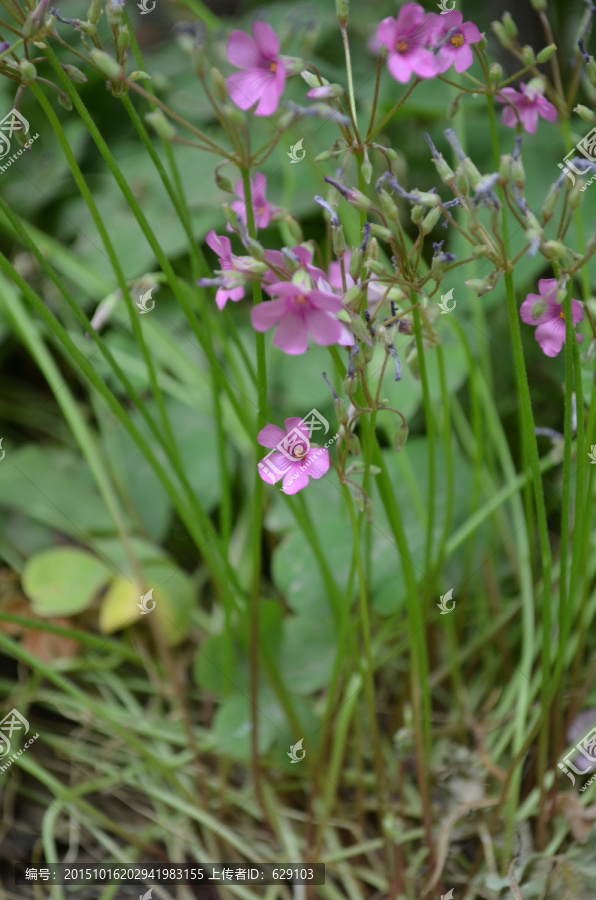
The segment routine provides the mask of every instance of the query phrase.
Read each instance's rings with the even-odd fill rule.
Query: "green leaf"
[[[337,649],[337,635],[330,616],[308,616],[300,615],[287,618],[284,623],[280,654],[280,672],[291,694],[307,695],[311,694],[323,688],[329,682]]]
[[[217,712],[213,725],[213,732],[220,752],[232,758],[247,761],[250,757],[250,736],[252,728],[250,713],[250,703],[248,695],[235,695],[225,702]],[[258,748],[261,755],[271,748],[285,720],[284,714],[270,689],[265,687],[259,690],[258,711]]]
[[[112,578],[112,571],[94,556],[82,550],[74,548],[56,548],[39,553],[28,560],[23,571],[22,580],[23,591],[32,602],[34,613],[43,616],[75,615],[89,607],[97,593]]]
[[[142,573],[148,588],[154,588],[153,598],[155,602],[155,610],[149,615],[155,615],[163,632],[168,646],[175,646],[183,640],[189,632],[192,610],[195,600],[195,591],[191,580],[188,575],[177,566],[173,564],[150,563],[142,566]]]

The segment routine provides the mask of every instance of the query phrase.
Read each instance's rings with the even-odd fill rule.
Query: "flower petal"
[[[306,324],[309,333],[317,344],[324,346],[329,346],[338,343],[342,333],[340,323],[330,315],[328,313],[311,308],[305,312]]]
[[[309,477],[316,479],[322,478],[328,471],[330,467],[330,461],[328,449],[320,448],[311,448],[306,455],[306,462],[310,464],[308,471]]]
[[[281,349],[289,355],[299,355],[305,353],[308,348],[308,333],[306,324],[299,313],[291,312],[285,316],[279,324],[277,328],[273,342],[273,345]]]
[[[556,300],[557,280],[558,279],[553,278],[549,279],[540,279],[538,283],[539,294],[542,298]]]
[[[523,322],[533,326],[537,325],[539,320],[534,318],[532,314],[532,311],[536,303],[540,302],[543,298],[539,295],[535,294],[528,294],[525,301],[521,304],[520,311],[520,316]]]
[[[397,25],[400,35],[413,32],[423,24],[426,14],[422,6],[416,3],[407,3],[399,9],[397,20]]]
[[[268,116],[274,113],[278,108],[280,99],[282,95],[285,82],[285,75],[280,90],[278,81],[275,75],[271,74],[262,91],[260,102],[255,112],[256,116]]]
[[[261,21],[256,21],[252,27],[252,32],[256,42],[258,49],[263,56],[267,58],[273,59],[278,56],[280,48],[279,38],[273,29],[267,22]]]
[[[413,71],[421,78],[429,78],[438,75],[438,63],[433,53],[427,50],[420,49],[410,55],[410,64]]]
[[[269,72],[258,69],[251,69],[234,73],[226,78],[226,83],[230,97],[234,104],[243,110],[247,110],[259,101],[271,76]]]
[[[271,449],[275,449],[283,440],[286,436],[286,431],[273,424],[268,424],[260,431],[257,437],[258,443],[262,446]]]
[[[468,69],[474,63],[473,53],[469,46],[464,45],[456,52],[454,64],[455,71],[459,74]]]
[[[538,326],[535,333],[535,337],[544,353],[549,357],[553,357],[557,356],[561,349],[565,340],[565,324],[563,319],[559,319],[554,321],[544,322]]]
[[[465,22],[461,27],[461,31],[465,39],[468,44],[475,43],[482,39],[482,35],[477,27],[474,23],[470,22]]]
[[[398,82],[405,84],[410,80],[412,72],[412,67],[406,54],[391,53],[388,58],[388,67],[391,74]]]
[[[376,34],[377,40],[383,45],[389,48],[393,48],[397,40],[398,34],[397,23],[394,17],[386,17],[379,25]]]
[[[262,332],[266,331],[282,320],[287,314],[287,306],[286,301],[282,299],[263,302],[255,306],[251,310],[251,320],[253,327],[257,331]]]
[[[311,308],[336,313],[342,308],[342,298],[338,295],[316,289],[314,289],[308,292],[308,297]]]
[[[227,49],[227,57],[229,63],[242,69],[258,68],[261,62],[261,55],[253,38],[244,32],[237,30],[232,32],[229,38]]]
[[[284,478],[283,487],[284,492],[289,495],[292,495],[305,488],[308,484],[309,477],[306,471],[304,471],[301,465],[295,467],[293,471],[289,472]]]

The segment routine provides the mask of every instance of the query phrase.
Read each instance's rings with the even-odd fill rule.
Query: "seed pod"
[[[144,115],[145,121],[151,125],[159,136],[165,140],[170,140],[176,136],[176,130],[168,120],[162,111],[158,109]]]
[[[556,44],[552,43],[539,52],[536,58],[536,62],[539,64],[543,64],[550,60],[551,56],[556,52],[557,48]]]
[[[121,66],[110,56],[106,53],[98,49],[93,49],[90,54],[91,59],[105,76],[112,81],[118,82],[122,80],[123,74]]]
[[[398,452],[402,450],[407,440],[409,432],[408,426],[405,422],[401,422],[396,429],[394,436],[394,449]]]
[[[502,24],[509,38],[513,38],[517,37],[518,33],[517,27],[510,13],[509,12],[505,12],[502,17]]]

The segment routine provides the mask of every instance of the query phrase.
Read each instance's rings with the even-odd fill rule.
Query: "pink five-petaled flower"
[[[306,487],[310,477],[318,479],[326,475],[330,465],[329,452],[324,448],[317,448],[310,445],[310,434],[308,426],[298,416],[284,420],[286,431],[272,424],[265,426],[259,433],[257,440],[260,445],[275,450],[266,456],[258,465],[259,476],[263,480],[273,485],[283,478],[283,491],[289,495],[294,494]]]
[[[547,101],[536,85],[520,83],[521,93],[513,88],[502,88],[497,96],[497,100],[503,97],[508,104],[503,110],[502,115],[503,124],[508,127],[514,127],[520,122],[526,132],[532,134],[536,132],[539,116],[554,124],[557,118],[557,112],[554,105]]]
[[[457,73],[461,73],[468,69],[473,63],[473,54],[469,45],[479,41],[483,38],[477,26],[470,22],[463,23],[463,16],[461,12],[454,10],[438,17],[437,27],[432,36],[434,43],[440,43],[452,29],[456,29],[441,48],[438,54],[438,73],[444,73],[453,64]]]
[[[254,180],[249,179],[250,183],[251,202],[253,209],[256,229],[268,227],[271,215],[271,207],[266,198],[266,194],[267,178],[261,173],[256,173]],[[230,206],[246,226],[248,223],[247,218],[246,205],[244,201],[244,189],[243,182],[239,181],[235,186],[235,192],[240,199],[233,202]],[[229,231],[233,230],[232,226],[228,223],[227,227]]]
[[[565,341],[565,319],[562,305],[556,301],[557,287],[557,279],[540,279],[538,285],[540,294],[528,294],[520,309],[520,315],[523,322],[537,327],[535,337],[544,353],[551,358],[558,355]],[[580,304],[577,300],[571,299],[572,319],[574,326],[583,320],[584,314]],[[577,334],[577,339],[580,343],[583,339],[581,334]]]
[[[286,70],[279,56],[279,40],[271,26],[264,22],[255,22],[252,27],[253,38],[241,31],[233,31],[230,36],[227,49],[228,61],[243,71],[234,73],[227,78],[226,82],[231,99],[241,110],[246,110],[258,103],[255,115],[262,116],[270,115],[276,111],[285,86]]]
[[[239,271],[238,263],[240,258],[234,256],[231,252],[231,244],[228,238],[224,236],[220,237],[212,229],[207,235],[205,240],[209,247],[218,255],[220,266],[222,271]],[[216,304],[220,310],[224,308],[229,299],[235,302],[241,300],[244,296],[245,291],[242,285],[235,285],[232,278],[229,283],[219,288],[216,294]]]
[[[401,83],[407,83],[413,71],[419,78],[427,78],[435,76],[439,70],[436,56],[427,48],[431,38],[431,32],[435,26],[435,20],[439,18],[436,14],[426,13],[422,7],[415,3],[406,3],[399,11],[397,18],[389,17],[384,19],[377,28],[376,42],[387,47],[389,52],[388,67],[392,76]]]
[[[264,286],[266,291],[277,299],[254,306],[251,311],[252,326],[258,331],[263,332],[277,324],[273,345],[281,349],[289,355],[301,355],[308,349],[308,334],[318,345],[327,346],[339,343],[342,338],[342,328],[340,322],[332,316],[342,308],[342,298],[329,291],[311,287],[304,282],[304,273],[297,273],[303,280],[300,284],[293,282],[281,282]]]

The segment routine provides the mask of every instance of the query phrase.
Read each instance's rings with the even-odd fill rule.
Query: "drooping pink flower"
[[[329,452],[324,448],[317,447],[310,445],[310,431],[305,422],[297,417],[285,419],[285,431],[270,423],[260,431],[257,439],[259,444],[274,451],[263,458],[258,465],[260,478],[270,484],[275,484],[283,478],[283,491],[289,495],[294,494],[306,487],[310,478],[319,479],[326,474],[330,466]]]
[[[473,63],[473,54],[469,45],[479,41],[483,38],[477,26],[470,22],[463,22],[463,16],[460,11],[454,10],[437,17],[436,26],[432,36],[433,43],[440,43],[452,29],[458,28],[440,49],[438,55],[438,73],[443,73],[453,65],[457,73],[461,73],[468,69]]]
[[[270,115],[276,111],[285,86],[286,69],[279,55],[279,39],[269,24],[262,22],[255,22],[252,27],[253,38],[241,31],[233,31],[230,36],[227,49],[227,58],[230,63],[242,70],[234,73],[225,79],[231,100],[242,110],[246,110],[258,103],[254,115],[263,116]]]
[[[520,309],[520,316],[524,323],[536,326],[535,337],[544,353],[551,358],[558,355],[565,341],[565,318],[562,304],[558,303],[556,299],[557,289],[557,279],[540,279],[538,285],[540,294],[528,294]],[[580,303],[576,299],[571,299],[573,326],[584,320],[584,314]],[[583,339],[581,334],[577,334],[577,339],[580,343]]]
[[[266,198],[266,194],[267,178],[261,173],[256,173],[254,180],[251,177],[250,182],[251,201],[253,209],[256,229],[268,227],[272,211],[271,207]],[[244,186],[241,180],[235,186],[235,192],[240,199],[233,202],[231,207],[245,224],[248,224],[247,219],[246,205],[244,199]],[[229,222],[227,226],[229,231],[234,231]]]
[[[279,282],[281,277],[287,278],[288,281],[291,281],[297,265],[308,273],[313,282],[325,277],[325,273],[319,268],[312,265],[313,253],[309,246],[298,245],[293,248],[287,248],[291,254],[295,257],[296,262],[291,271],[288,267],[288,261],[282,252],[277,250],[265,250],[265,262],[275,267],[275,270],[271,269],[264,274],[263,281],[271,284]]]
[[[526,132],[532,134],[536,132],[539,116],[552,123],[557,120],[557,112],[554,105],[547,101],[536,85],[520,83],[521,93],[513,88],[506,87],[500,90],[496,98],[509,104],[502,111],[502,123],[508,127],[515,127],[520,122]]]
[[[242,260],[231,253],[231,242],[226,236],[219,237],[213,229],[207,235],[205,240],[208,245],[218,256],[221,272],[242,272]],[[242,299],[245,293],[243,285],[238,283],[238,279],[231,277],[226,284],[219,288],[216,294],[216,304],[220,310],[224,308],[228,300],[236,302]]]
[[[432,37],[432,31],[436,26],[434,21],[440,17],[433,13],[426,13],[418,3],[406,3],[399,11],[397,18],[389,17],[384,19],[377,28],[376,38],[378,43],[385,46],[389,52],[388,61],[388,68],[393,77],[401,83],[407,83],[410,79],[412,72],[421,78],[429,78],[435,76],[439,71],[437,59],[428,47]]]
[[[307,284],[303,273],[298,273],[302,283],[290,282],[280,282],[264,286],[265,290],[276,299],[256,305],[251,309],[251,318],[253,326],[257,331],[263,332],[277,325],[273,344],[290,355],[300,355],[308,350],[308,336],[310,335],[317,345],[328,346],[339,343],[342,336],[342,328],[340,322],[332,316],[342,308],[342,298],[328,290],[310,287],[310,278]]]

